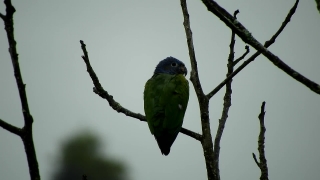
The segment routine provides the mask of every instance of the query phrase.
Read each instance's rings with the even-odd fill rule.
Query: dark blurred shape
[[[82,180],[87,180],[87,176],[85,175],[83,175],[82,178]]]
[[[62,143],[58,160],[58,166],[53,175],[51,179],[54,180],[81,180],[85,174],[88,180],[123,180],[127,179],[127,173],[126,166],[122,162],[112,159],[108,158],[101,152],[102,144],[98,136],[92,133],[87,131],[87,132],[80,134],[79,133],[73,136]]]
[[[317,7],[317,8],[320,14],[320,0],[315,0]]]

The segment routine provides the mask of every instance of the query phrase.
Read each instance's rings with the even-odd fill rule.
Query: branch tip
[[[243,55],[238,58],[233,62],[233,66],[234,66],[242,60],[248,55],[250,51],[249,46],[245,46],[246,51],[245,51]]]
[[[260,122],[260,131],[258,139],[258,147],[260,163],[258,163],[258,165],[261,171],[261,174],[260,179],[263,180],[268,180],[268,171],[267,162],[265,154],[265,134],[266,130],[264,122],[265,112],[265,106],[266,102],[264,101],[263,100],[261,107],[260,113],[258,117]]]
[[[236,18],[238,17],[236,17],[238,13],[240,13],[239,9],[237,9],[234,13],[233,15],[235,19]]]
[[[182,10],[184,21],[183,23],[185,31],[187,41],[188,49],[191,65],[192,70],[191,71],[190,80],[193,84],[195,91],[197,95],[198,99],[203,99],[205,96],[203,92],[199,78],[197,64],[194,47],[193,40],[192,31],[190,25],[189,13],[188,12],[186,0],[180,0]]]
[[[253,152],[252,154],[253,158],[258,167],[260,168],[260,165],[257,159],[255,154]]]

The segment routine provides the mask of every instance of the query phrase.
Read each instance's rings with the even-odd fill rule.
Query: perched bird
[[[144,91],[144,108],[149,128],[151,132],[154,136],[163,155],[167,155],[170,153],[170,149],[178,134],[182,126],[184,117],[188,102],[189,98],[189,86],[188,82],[185,77],[187,74],[187,70],[184,63],[173,57],[167,57],[167,58],[159,62],[159,64],[157,65],[153,75],[146,83]]]

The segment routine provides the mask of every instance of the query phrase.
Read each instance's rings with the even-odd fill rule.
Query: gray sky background
[[[135,112],[143,113],[143,96],[144,84],[151,76],[158,62],[168,56],[172,56],[182,60],[191,71],[184,29],[182,24],[183,18],[179,1],[165,0],[114,1],[99,0],[95,1],[75,0],[64,1],[34,0],[30,1],[12,0],[17,12],[14,17],[15,21],[15,34],[23,79],[26,84],[30,109],[35,121],[34,126],[34,138],[42,179],[48,180],[55,165],[55,155],[61,141],[74,132],[88,128],[100,134],[107,144],[104,152],[129,164],[130,168],[130,177],[137,180],[188,179],[207,179],[203,153],[200,143],[184,135],[179,135],[168,157],[162,156],[154,138],[150,133],[146,123],[119,114],[110,108],[107,102],[92,92],[93,85],[81,57],[80,39],[85,41],[92,65],[103,86],[119,102],[125,107]],[[259,179],[260,173],[250,154],[257,151],[257,138],[259,131],[258,115],[262,101],[266,101],[266,152],[269,168],[270,179],[319,179],[320,96],[314,93],[278,69],[262,55],[234,78],[233,84],[232,105],[221,144],[221,176],[222,180],[241,179]],[[320,17],[313,0],[301,1],[292,20],[270,50],[290,66],[310,79],[320,83],[319,67]],[[199,1],[188,1],[200,78],[206,94],[225,78],[230,39],[230,30],[212,14],[206,10],[205,6]],[[280,26],[287,13],[294,3],[293,0],[226,0],[218,2],[230,12],[240,8],[239,19],[261,43],[270,38]],[[8,52],[8,46],[3,24],[1,20],[0,30],[0,118],[19,127],[24,125],[18,93]],[[26,158],[21,139],[0,128],[0,172],[2,180],[29,179]],[[201,133],[198,105],[192,86],[189,104],[185,118],[184,127]],[[221,115],[224,89],[211,99],[210,114],[212,131],[215,135],[218,120]],[[244,44],[237,38],[236,45],[236,57],[240,56],[244,51]],[[4,3],[0,2],[0,12],[5,13]],[[250,55],[255,52],[252,47]]]

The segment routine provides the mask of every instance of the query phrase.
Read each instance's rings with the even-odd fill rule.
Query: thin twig
[[[198,100],[200,109],[201,121],[202,133],[202,137],[203,137],[201,142],[203,149],[207,171],[207,175],[209,180],[220,180],[219,173],[220,172],[216,172],[213,163],[213,145],[211,132],[210,128],[209,111],[209,99],[205,95],[201,86],[197,67],[197,63],[195,55],[193,42],[192,33],[190,26],[189,14],[188,12],[186,0],[180,0],[184,20],[183,24],[185,29],[185,32],[187,40],[189,54],[191,65],[192,70],[191,71],[190,79],[194,87]]]
[[[233,66],[234,66],[239,62],[245,58],[246,56],[250,51],[249,45],[248,47],[246,44],[245,48],[246,50],[242,56],[241,56],[235,60],[234,59]]]
[[[1,127],[6,130],[10,132],[19,136],[21,136],[21,129],[10,124],[0,119],[0,127]]]
[[[40,176],[33,139],[32,134],[32,128],[33,118],[30,112],[28,104],[26,92],[25,87],[26,86],[23,82],[18,59],[18,54],[16,48],[17,44],[14,37],[14,28],[13,15],[16,11],[11,2],[11,0],[4,0],[4,4],[6,5],[6,16],[2,15],[1,18],[3,19],[7,36],[9,47],[9,51],[14,71],[14,73],[22,107],[22,111],[24,119],[24,126],[18,134],[16,129],[14,130],[21,138],[23,142],[26,153],[29,168],[29,172],[31,180],[40,180]]]
[[[203,140],[202,139],[202,135],[198,133],[192,131],[185,128],[183,128],[179,131],[182,133],[195,139],[199,141]]]
[[[80,41],[81,47],[83,51],[84,55],[82,57],[86,65],[88,74],[89,74],[95,87],[93,89],[94,92],[102,98],[107,100],[109,104],[113,109],[119,113],[123,113],[127,116],[135,118],[141,121],[147,122],[146,121],[146,117],[139,113],[135,113],[127,109],[122,106],[116,101],[114,100],[113,96],[103,89],[102,85],[100,84],[99,80],[92,67],[89,60],[88,52],[87,52],[85,43],[81,40]],[[201,135],[190,130],[183,128],[179,131],[182,133],[195,139],[199,141],[201,141],[202,137]]]
[[[253,152],[252,154],[253,158],[258,167],[260,168],[260,165],[257,159],[255,154]]]
[[[1,12],[0,14],[0,18],[4,21],[6,20],[5,14],[4,16]]]
[[[235,31],[236,34],[245,42],[253,47],[258,51],[261,53],[276,66],[283,71],[296,80],[303,84],[315,93],[320,94],[320,85],[312,81],[293,69],[285,63],[278,57],[275,55],[252,36],[252,35],[240,22],[235,19],[224,9],[215,2],[216,1],[210,0],[203,0],[201,1],[205,4],[209,11],[210,11],[218,17],[230,28]],[[296,5],[297,5],[299,1],[300,0],[296,0],[295,6]]]
[[[260,126],[260,133],[258,139],[258,144],[259,158],[260,162],[259,163],[253,154],[254,159],[261,171],[261,173],[260,180],[268,180],[268,171],[267,162],[265,154],[265,136],[266,128],[264,123],[265,111],[265,102],[263,102],[261,106],[261,111],[258,117],[259,118]]]
[[[235,76],[250,63],[256,59],[261,53],[262,52],[257,51],[257,52],[253,54],[250,58],[245,61],[231,74],[224,80],[215,88],[209,93],[206,95],[209,99],[215,95],[227,82]],[[271,40],[266,41],[264,45],[267,48],[274,43],[276,39],[280,34],[289,22],[290,22],[291,18],[295,12],[296,9],[299,1],[296,1],[296,2],[294,5],[290,10],[288,14],[283,22],[281,26],[277,31],[270,39]]]
[[[232,79],[226,83],[226,91],[224,97],[224,101],[222,114],[220,119],[215,138],[214,145],[214,162],[213,160],[215,171],[218,172],[218,176],[220,177],[219,170],[219,163],[220,147],[220,143],[221,139],[225,126],[226,121],[227,121],[229,109],[231,106],[232,83]],[[231,39],[231,41],[229,47],[230,47],[228,60],[227,67],[227,72],[226,77],[227,77],[233,72],[234,64],[234,54],[235,38],[235,34],[232,30]],[[239,12],[237,9],[234,13],[234,17],[236,17]]]

